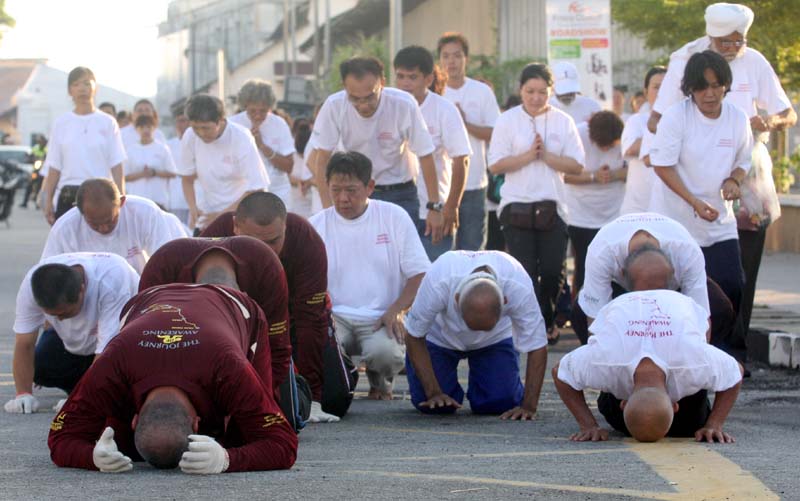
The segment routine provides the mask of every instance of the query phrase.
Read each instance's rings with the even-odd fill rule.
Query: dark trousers
[[[342,351],[335,335],[335,328],[332,317],[330,318],[329,336],[323,350],[323,373],[321,402],[321,407],[324,412],[335,415],[341,418],[347,413],[353,398],[359,375],[357,369],[347,354]]]
[[[465,190],[463,194],[461,203],[459,209],[459,227],[456,236],[456,249],[461,250],[476,251],[485,249],[487,230],[486,187],[477,189]]]
[[[293,361],[290,361],[289,376],[284,379],[279,388],[280,395],[279,404],[283,414],[296,433],[303,429],[310,414],[311,400],[312,402],[311,390],[306,380],[299,374],[295,373]]]
[[[465,394],[458,380],[457,367],[460,360],[467,358],[469,363],[468,384],[467,396],[472,412],[476,414],[500,414],[521,404],[524,391],[520,378],[519,367],[519,354],[514,348],[512,339],[509,338],[489,346],[466,352],[443,348],[426,340],[426,344],[431,360],[435,376],[443,392],[458,402],[462,404]],[[410,359],[406,356],[406,371],[412,403],[421,412],[429,414],[446,414],[456,412],[454,407],[431,409],[418,405],[427,399],[421,382],[417,377]]]
[[[571,288],[575,291],[579,291],[582,287],[585,277],[586,257],[589,245],[600,229],[595,229],[572,226],[568,226],[567,231],[574,250],[574,276]]]
[[[393,203],[403,208],[410,216],[416,228],[419,217],[420,202],[417,191],[417,187],[414,183],[410,183],[405,187],[383,191],[378,189],[374,191],[370,198],[387,202]]]
[[[708,277],[718,284],[730,301],[736,316],[731,334],[721,348],[739,360],[744,360],[746,353],[746,332],[743,326],[741,312],[742,297],[744,286],[744,276],[738,239],[731,239],[714,244],[710,246],[701,248],[705,258],[706,272]]]
[[[702,390],[695,394],[687,396],[678,401],[678,410],[674,415],[673,421],[667,435],[671,437],[693,437],[696,431],[704,426],[710,414],[711,409],[706,390]],[[601,392],[597,400],[598,410],[614,429],[630,436],[624,421],[623,411],[620,407],[621,401],[609,393]]]
[[[77,193],[79,186],[68,185],[61,188],[57,202],[54,216],[56,220],[62,216],[76,204]]]
[[[548,231],[542,231],[522,229],[507,225],[502,226],[509,253],[520,262],[532,280],[542,314],[548,329],[554,325],[555,307],[564,281],[563,266],[566,253],[567,241],[566,223],[557,215],[554,227]]]
[[[711,323],[711,335],[710,344],[720,348],[725,348],[734,332],[737,317],[728,298],[719,286],[711,279],[707,277],[707,286]],[[576,297],[572,307],[572,326],[581,343],[585,345],[588,341],[588,320]],[[612,281],[612,299],[629,292],[618,284]]]
[[[54,329],[47,329],[41,334],[35,348],[34,365],[34,383],[41,386],[58,388],[68,393],[76,386],[80,379],[93,363],[95,355],[78,355],[70,353],[66,350],[62,341]]]
[[[506,251],[506,243],[498,217],[497,212],[493,210],[488,212],[488,225],[486,250]]]
[[[739,243],[741,255],[742,265],[744,272],[744,284],[740,309],[743,329],[745,333],[749,332],[750,321],[753,307],[759,269],[764,248],[767,228],[765,227],[755,231],[739,230]]]

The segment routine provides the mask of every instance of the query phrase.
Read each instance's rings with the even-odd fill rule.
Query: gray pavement
[[[559,400],[548,374],[543,390],[538,419],[533,422],[503,422],[496,418],[471,416],[467,410],[448,417],[421,416],[407,402],[405,378],[398,378],[394,402],[355,401],[348,416],[339,424],[311,425],[301,433],[298,460],[293,470],[201,477],[158,471],[137,463],[133,472],[116,475],[57,468],[50,462],[46,441],[52,411],[43,411],[31,416],[0,414],[0,499],[213,499],[339,499],[499,499],[522,498],[563,499],[799,499],[800,381],[799,373],[753,366],[753,377],[745,381],[740,399],[728,421],[727,430],[737,437],[736,444],[711,446],[674,439],[653,444],[636,444],[614,433],[608,443],[574,444],[565,438],[577,428]],[[14,301],[19,283],[26,270],[37,261],[48,229],[37,211],[14,208],[10,230],[0,223],[0,396],[2,403],[14,396],[12,366]],[[800,262],[797,255],[765,256],[756,302],[789,310],[800,304],[795,281]],[[578,344],[571,334],[550,351],[549,366]],[[57,389],[37,392],[45,409],[63,396]],[[466,367],[460,369],[466,380]]]

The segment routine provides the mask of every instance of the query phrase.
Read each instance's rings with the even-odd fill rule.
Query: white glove
[[[39,402],[31,393],[23,393],[8,401],[4,406],[5,412],[10,413],[29,414],[37,412],[39,408]]]
[[[119,473],[131,470],[133,467],[131,459],[120,452],[114,440],[114,430],[110,427],[106,427],[94,448],[93,453],[93,460],[94,464],[101,472],[108,473]]]
[[[184,473],[195,474],[216,474],[221,473],[227,470],[229,466],[229,457],[227,451],[211,437],[203,435],[189,435],[189,450],[183,453],[179,466]]]
[[[340,417],[327,413],[323,411],[320,402],[312,401],[311,406],[310,413],[309,417],[307,421],[311,423],[331,423],[340,422]]]
[[[60,412],[67,400],[68,399],[60,399],[52,408],[56,413]]]

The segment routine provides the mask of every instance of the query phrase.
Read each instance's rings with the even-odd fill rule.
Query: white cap
[[[749,7],[740,4],[722,3],[716,3],[708,6],[705,12],[706,32],[709,36],[716,37],[721,37],[729,35],[735,32],[746,35],[754,19],[754,13]]]
[[[560,95],[580,92],[580,83],[578,73],[576,67],[571,63],[564,61],[555,64],[551,69],[555,81],[554,86],[556,95]]]

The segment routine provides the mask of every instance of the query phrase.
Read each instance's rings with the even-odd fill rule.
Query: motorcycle
[[[11,161],[0,161],[0,222],[5,221],[6,225],[10,228],[9,219],[13,207],[15,194],[17,190],[25,187],[31,174],[15,162]]]

